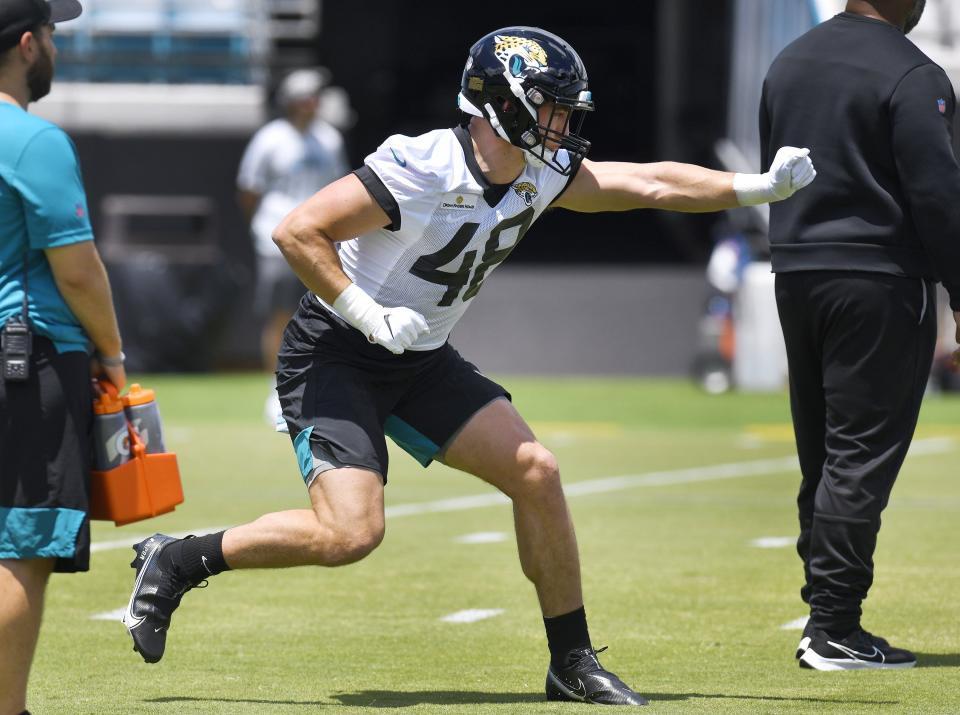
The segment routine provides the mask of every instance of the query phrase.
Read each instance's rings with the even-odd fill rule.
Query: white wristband
[[[752,206],[767,203],[778,200],[772,189],[770,179],[767,174],[751,174],[735,173],[733,180],[733,187],[740,206]]]
[[[351,282],[335,300],[332,307],[351,325],[362,332],[368,341],[382,319],[383,307],[378,304],[364,291],[355,284]]]

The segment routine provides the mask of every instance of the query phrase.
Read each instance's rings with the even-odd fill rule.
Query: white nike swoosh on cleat
[[[879,655],[881,663],[885,662],[885,657],[881,651],[874,645],[872,653],[862,653],[853,649],[832,641],[827,641],[829,645],[842,652],[854,659],[866,662],[879,662],[875,660]]]
[[[159,546],[153,549],[146,558],[137,576],[126,611],[122,619],[122,622],[130,632],[141,625],[147,616],[135,617],[132,610],[135,596],[149,565],[151,561],[159,550]]]

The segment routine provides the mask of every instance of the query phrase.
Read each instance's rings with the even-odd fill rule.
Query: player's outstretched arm
[[[422,334],[429,331],[425,319],[418,313],[405,307],[387,308],[377,303],[344,273],[336,249],[336,243],[352,239],[391,224],[391,220],[353,173],[324,188],[294,210],[273,230],[273,239],[294,271],[303,283],[371,341],[381,345],[396,354],[402,353]]]
[[[667,162],[645,164],[618,162],[592,162],[586,159],[570,186],[554,205],[581,212],[620,211],[649,208],[686,212],[709,212],[782,200],[809,184],[816,175],[808,150],[784,147],[777,154],[769,171],[763,174],[736,174],[718,171],[695,165]]]

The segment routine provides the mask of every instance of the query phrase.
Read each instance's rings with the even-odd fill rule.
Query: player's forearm
[[[108,357],[120,356],[122,345],[113,303],[112,294],[106,271],[98,257],[87,268],[81,276],[66,277],[53,272],[58,289],[69,307],[100,355]]]
[[[658,209],[685,212],[709,212],[739,206],[733,183],[733,174],[717,171],[694,165],[671,162],[650,163],[604,162],[585,162],[568,191],[561,196],[557,206],[583,212],[626,211],[637,209]]]
[[[646,207],[687,213],[710,212],[734,208],[740,205],[734,187],[734,174],[718,171],[695,165],[670,162],[647,164],[637,183],[643,187],[638,193]]]
[[[809,149],[783,146],[777,153],[768,171],[762,174],[734,174],[717,171],[694,165],[668,162],[646,165],[638,165],[635,182],[640,186],[647,184],[656,208],[685,212],[708,212],[775,202],[788,198],[814,180],[816,171],[809,157]]]
[[[326,237],[322,231],[315,227],[298,221],[294,214],[286,218],[274,231],[273,240],[294,272],[305,286],[328,304],[332,304],[336,299],[351,282],[343,270],[333,241]]]

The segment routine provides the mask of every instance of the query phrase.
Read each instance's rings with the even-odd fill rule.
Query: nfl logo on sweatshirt
[[[946,110],[946,101],[942,98],[937,100],[938,109],[941,114],[945,114]]]

